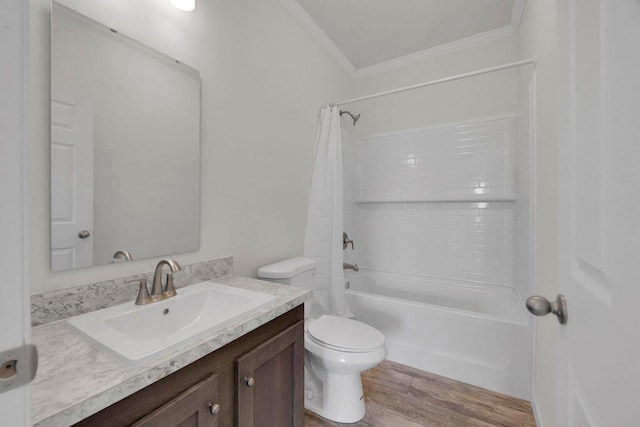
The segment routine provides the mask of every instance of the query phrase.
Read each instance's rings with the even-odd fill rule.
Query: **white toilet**
[[[384,335],[373,327],[354,320],[315,312],[309,309],[312,304],[306,303],[305,311],[305,408],[327,419],[342,423],[353,423],[363,418],[366,412],[360,373],[376,366],[388,355]],[[257,275],[262,279],[312,289],[316,265],[314,259],[298,257],[261,267]]]

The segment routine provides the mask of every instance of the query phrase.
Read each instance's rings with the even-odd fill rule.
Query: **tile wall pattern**
[[[514,284],[515,244],[515,214],[513,202],[445,203],[369,204],[361,206],[358,224],[361,237],[358,243],[357,255],[360,265],[383,270],[495,283]]]
[[[478,195],[508,195],[514,193],[514,169],[513,146],[516,135],[516,119],[512,117],[488,121],[425,129],[363,139],[360,145],[361,198],[432,197],[448,197]]]
[[[345,254],[345,259],[357,261],[361,267],[458,279],[515,285],[518,262],[517,233],[526,234],[524,215],[528,208],[523,204],[519,210],[514,202],[378,203],[353,203],[354,199],[448,198],[475,196],[503,196],[516,198],[517,183],[516,173],[519,163],[515,158],[515,146],[521,130],[516,116],[470,123],[411,131],[363,139],[355,144],[356,149],[345,148],[345,229],[350,228],[356,243],[356,251]]]

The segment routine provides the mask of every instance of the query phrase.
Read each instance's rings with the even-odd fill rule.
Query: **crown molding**
[[[277,0],[280,4],[323,48],[353,79],[366,77],[400,68],[448,54],[471,48],[502,39],[515,36],[518,32],[524,9],[525,0],[514,0],[510,24],[499,28],[424,50],[365,67],[356,68],[315,21],[299,4],[296,0]]]
[[[318,25],[315,21],[299,4],[296,0],[277,0],[281,5],[324,49],[352,78],[355,78],[356,67],[352,64],[337,46],[333,42],[329,37]]]
[[[431,48],[362,68],[356,70],[354,77],[357,79],[370,76],[404,67],[445,55],[464,50],[502,39],[514,36],[515,34],[510,24],[502,27],[472,36],[444,44]]]

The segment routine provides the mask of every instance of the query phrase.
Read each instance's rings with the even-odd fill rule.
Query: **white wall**
[[[340,108],[363,114],[354,130],[357,135],[371,135],[408,129],[460,122],[514,113],[517,106],[517,71],[513,70],[504,71],[456,81],[353,104],[345,105]],[[357,97],[450,76],[515,61],[517,57],[517,40],[511,37],[498,40],[476,47],[444,55],[398,69],[357,80],[355,88]]]
[[[536,159],[536,168],[533,172],[535,192],[535,205],[534,220],[536,227],[536,238],[534,252],[534,293],[553,299],[558,292],[558,227],[557,220],[558,198],[557,185],[558,181],[557,124],[558,113],[557,84],[558,78],[557,51],[557,0],[526,1],[520,32],[520,53],[522,58],[537,57],[536,126],[536,138],[534,152]],[[556,341],[559,330],[557,322],[552,319],[537,319],[536,326],[534,380],[534,404],[541,427],[552,427],[556,425]]]
[[[253,276],[260,265],[302,253],[309,186],[313,162],[317,114],[320,106],[352,95],[352,80],[290,16],[276,1],[240,0],[201,1],[193,13],[179,12],[168,1],[140,0],[133,2],[125,0],[65,0],[65,4],[86,15],[99,14],[105,24],[194,67],[200,71],[202,82],[201,162],[202,166],[201,209],[201,248],[198,252],[174,257],[180,262],[188,263],[228,255],[235,256],[235,273]],[[77,285],[149,270],[155,265],[155,259],[54,274],[50,272],[49,165],[49,26],[50,8],[48,0],[31,0],[30,11],[28,142],[28,186],[32,208],[30,221],[32,254],[30,262],[34,292]]]

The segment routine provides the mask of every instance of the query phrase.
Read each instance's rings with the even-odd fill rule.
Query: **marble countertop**
[[[63,320],[32,328],[32,342],[37,346],[39,354],[39,366],[32,388],[33,423],[38,427],[71,425],[101,410],[176,371],[296,307],[311,298],[311,291],[295,287],[241,277],[230,277],[213,281],[227,285],[277,296],[276,300],[257,312],[245,317],[222,329],[211,333],[176,351],[143,366],[132,368],[123,364],[113,356],[98,348]]]

